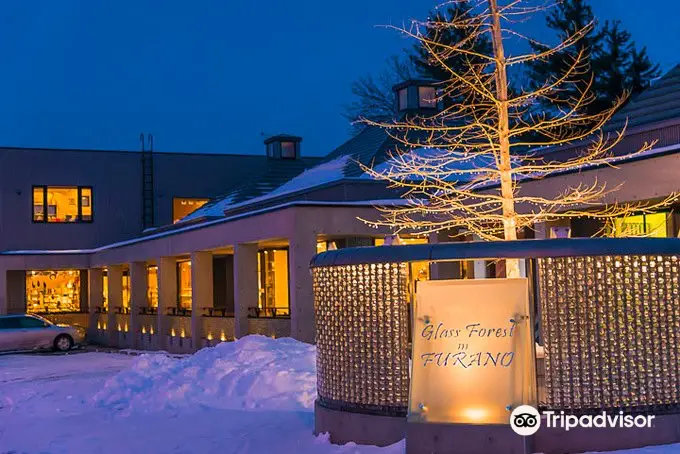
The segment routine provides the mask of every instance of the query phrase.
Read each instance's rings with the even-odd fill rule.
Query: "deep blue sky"
[[[347,139],[348,127],[341,108],[351,100],[350,83],[361,75],[380,70],[386,57],[411,44],[393,31],[375,25],[401,22],[412,17],[424,17],[437,0],[347,0],[332,3],[307,0],[42,0],[4,0],[0,22],[0,146],[126,149],[138,149],[139,132],[153,132],[158,151],[264,153],[261,132],[303,135],[303,155],[324,155]],[[620,19],[639,44],[647,45],[650,55],[666,70],[680,62],[680,27],[676,27],[680,4],[677,0],[591,0],[599,20]],[[534,36],[545,38],[541,20],[531,26]]]

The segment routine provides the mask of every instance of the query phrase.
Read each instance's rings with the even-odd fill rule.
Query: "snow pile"
[[[131,367],[120,372],[108,380],[102,390],[95,395],[95,403],[100,406],[118,410],[130,410],[153,411],[199,405],[223,409],[299,410],[307,411],[312,410],[316,392],[315,347],[289,338],[273,339],[263,336],[251,335],[232,342],[221,343],[212,348],[206,348],[189,357],[177,359],[161,354],[141,355]]]

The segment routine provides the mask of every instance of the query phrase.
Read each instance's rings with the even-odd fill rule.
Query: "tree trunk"
[[[514,204],[514,191],[512,177],[512,163],[510,157],[508,98],[508,85],[506,59],[504,53],[501,23],[497,0],[488,0],[492,18],[491,26],[493,50],[496,61],[496,67],[495,74],[498,120],[497,126],[499,153],[498,157],[500,176],[504,233],[504,240],[517,240],[517,233],[516,214]],[[510,258],[506,263],[506,277],[511,278],[520,277],[519,260]]]

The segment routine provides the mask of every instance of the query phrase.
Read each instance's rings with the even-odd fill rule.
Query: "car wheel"
[[[57,336],[54,342],[54,349],[58,351],[64,352],[69,351],[72,347],[74,343],[72,338],[65,334]]]

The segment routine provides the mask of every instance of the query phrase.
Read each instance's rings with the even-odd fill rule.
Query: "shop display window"
[[[44,270],[42,271],[27,271],[26,276],[26,291],[27,313],[35,313],[80,312],[80,296],[81,291],[80,274],[79,270]]]

